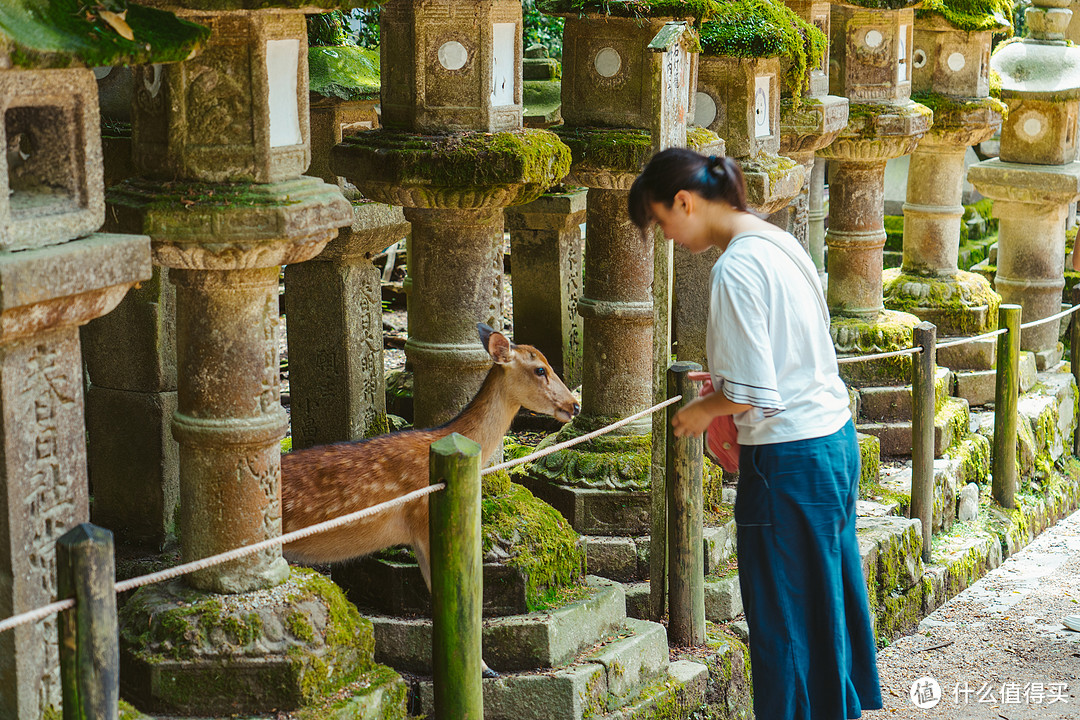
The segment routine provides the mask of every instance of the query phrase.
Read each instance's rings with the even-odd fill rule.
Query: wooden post
[[[1070,318],[1070,368],[1078,388],[1080,390],[1080,312],[1074,311]],[[1074,428],[1073,449],[1074,456],[1080,456],[1080,418],[1077,418],[1076,428]],[[1080,287],[1074,287],[1072,294],[1072,302],[1075,306],[1080,296]]]
[[[481,615],[482,611],[482,590],[480,445],[456,432],[431,444],[429,459],[430,484],[446,482],[447,488],[428,496],[433,631],[432,656],[435,717],[467,720],[483,720]]]
[[[61,612],[58,622],[63,713],[64,720],[117,720],[119,711],[119,652],[113,538],[111,531],[83,522],[57,539],[56,556],[58,598],[75,598],[77,607]]]
[[[923,541],[922,556],[924,563],[930,563],[931,556],[934,482],[934,455],[936,344],[936,327],[928,322],[921,322],[914,329],[914,344],[923,351],[912,357],[912,394],[913,406],[912,429],[912,477],[910,517],[921,519]]]
[[[1018,413],[1021,305],[1003,304],[999,308],[999,328],[1006,328],[1008,332],[998,336],[992,474],[993,478],[992,489],[993,498],[1003,508],[1015,508],[1014,496],[1017,483],[1016,445],[1017,441],[1017,417]]]
[[[681,394],[684,400],[668,407],[667,443],[668,551],[669,563],[669,641],[675,646],[695,646],[705,643],[703,519],[703,436],[675,438],[669,421],[679,407],[687,404],[698,396],[699,384],[688,377],[688,372],[701,370],[701,366],[691,362],[679,362],[669,368],[667,378],[669,398]]]

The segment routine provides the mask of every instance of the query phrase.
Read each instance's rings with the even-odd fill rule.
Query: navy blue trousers
[[[874,639],[856,535],[856,506],[860,461],[853,423],[849,422],[842,430],[825,437],[768,445],[742,446],[735,514],[740,585],[749,629],[755,713],[758,720],[842,720],[861,717],[861,711],[882,708]]]

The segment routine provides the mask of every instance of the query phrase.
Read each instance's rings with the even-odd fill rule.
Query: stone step
[[[867,580],[868,594],[872,610],[892,593],[906,591],[918,583],[923,575],[921,523],[917,520],[901,517],[861,518],[857,519],[856,530],[864,576]]]
[[[743,640],[737,639],[716,624],[706,622],[706,644],[702,647],[673,649],[673,656],[679,660],[689,660],[706,665],[709,675],[706,694],[700,717],[730,720],[744,720],[752,715],[752,687],[750,677],[750,653]],[[735,622],[727,626],[730,631],[737,632]]]
[[[965,431],[969,423],[968,419],[969,411],[967,402],[961,398],[946,398],[935,416],[934,436],[935,440],[935,457],[940,457],[947,448],[959,439],[959,431]],[[862,433],[876,436],[880,442],[880,451],[882,456],[911,456],[912,434],[910,419],[885,422],[865,422],[857,425],[857,430]]]
[[[905,386],[877,387],[864,387],[859,389],[859,407],[858,416],[863,422],[877,423],[910,420],[912,416],[912,392],[910,384]],[[935,388],[938,404],[951,394],[952,382],[951,370],[939,366],[936,371]]]
[[[984,339],[966,342],[962,344],[949,347],[937,348],[936,358],[938,365],[953,371],[970,370],[989,370],[995,367],[997,343],[998,337]],[[962,337],[937,337],[937,344],[940,345],[963,339]]]
[[[970,406],[982,406],[995,402],[997,370],[964,370],[954,372],[954,380],[953,395],[967,401]]]
[[[589,535],[582,538],[586,551],[588,573],[625,583],[645,580],[649,577],[650,536],[597,536]],[[735,524],[732,519],[722,525],[703,527],[705,572],[709,573],[725,566],[735,552]]]
[[[980,436],[971,436],[965,440],[973,447],[958,446],[949,450],[956,453],[957,457],[945,457],[934,461],[934,476],[935,480],[932,525],[934,532],[946,530],[952,526],[957,517],[959,492],[962,488],[971,483],[978,485],[986,484],[989,477],[989,442]],[[912,472],[910,467],[905,467],[883,479],[877,489],[879,493],[870,499],[880,498],[884,501],[898,503],[900,515],[907,515],[910,507]]]
[[[705,614],[706,620],[716,623],[722,623],[730,621],[743,613],[743,607],[738,573],[736,569],[721,577],[709,576],[705,577]]]
[[[484,717],[490,720],[580,720],[591,717],[619,719],[655,717],[655,709],[673,704],[687,710],[661,716],[667,718],[685,718],[699,705],[704,695],[709,670],[703,665],[685,661],[669,663],[666,633],[662,625],[629,618],[618,634],[609,638],[610,642],[594,652],[578,657],[573,665],[549,672],[507,675],[483,681]],[[429,678],[415,682],[413,689],[419,712],[430,715],[433,711],[433,687]]]
[[[591,591],[589,596],[558,608],[521,615],[486,619],[483,625],[483,656],[491,667],[498,672],[562,666],[620,626],[626,618],[625,597],[621,584],[590,575],[587,580]],[[431,620],[427,618],[411,618],[377,615],[369,616],[374,626],[376,660],[399,670],[423,674],[431,674]]]

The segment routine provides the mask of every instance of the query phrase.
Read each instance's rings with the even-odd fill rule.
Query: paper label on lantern
[[[770,76],[755,76],[754,110],[755,137],[765,137],[771,135],[769,111],[771,102],[770,85]]]
[[[303,139],[300,127],[298,103],[298,87],[299,39],[268,40],[266,47],[266,67],[268,83],[269,127],[269,139],[271,147],[278,147],[302,144]]]
[[[694,124],[703,128],[707,128],[713,124],[717,117],[718,111],[716,103],[710,94],[704,92],[698,91],[695,96],[695,107]]]
[[[494,23],[493,28],[493,70],[492,74],[493,82],[491,101],[492,106],[514,105],[515,88],[514,87],[516,58],[515,53],[515,41],[517,34],[517,27],[515,23]]]
[[[910,26],[902,24],[899,28],[897,47],[897,78],[898,82],[904,82],[909,80],[909,58],[908,60],[909,34]]]

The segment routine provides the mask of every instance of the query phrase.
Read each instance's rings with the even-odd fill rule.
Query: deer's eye
[[[534,371],[537,376],[542,377],[546,376],[546,370],[545,368],[541,366],[542,367],[536,367]]]

